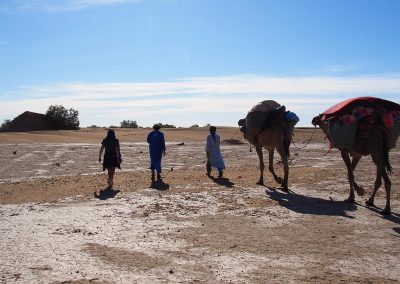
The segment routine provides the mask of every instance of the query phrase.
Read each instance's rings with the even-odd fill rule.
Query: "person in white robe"
[[[218,178],[222,178],[225,167],[224,161],[220,150],[220,137],[216,132],[216,128],[215,126],[211,126],[209,130],[210,130],[210,135],[208,135],[206,145],[207,162],[206,167],[207,171],[207,175],[210,176],[212,168],[216,168],[218,171]]]

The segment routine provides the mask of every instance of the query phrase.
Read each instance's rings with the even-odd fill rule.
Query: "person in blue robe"
[[[151,164],[150,167],[152,174],[152,180],[154,180],[155,174],[155,170],[157,173],[157,179],[161,179],[161,162],[162,156],[166,154],[166,151],[164,135],[160,130],[161,126],[159,124],[155,124],[153,127],[153,131],[149,133],[147,137],[147,141],[149,145],[150,155],[150,160]]]

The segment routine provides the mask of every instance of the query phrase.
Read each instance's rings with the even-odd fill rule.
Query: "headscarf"
[[[216,136],[215,135],[216,131],[216,127],[214,126],[210,126],[210,128],[209,129],[211,134],[214,141],[215,143],[216,141]]]
[[[115,133],[114,130],[110,129],[109,129],[107,133],[106,139],[110,140],[115,139],[116,139]]]

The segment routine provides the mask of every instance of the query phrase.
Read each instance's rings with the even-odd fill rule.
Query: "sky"
[[[374,96],[400,103],[400,1],[394,0],[79,0],[0,0],[0,123],[7,119],[12,119],[27,110],[42,113],[51,105],[61,105],[79,110],[79,119],[82,127],[94,125],[101,126],[119,125],[122,120],[135,120],[141,126],[147,127],[159,122],[185,127],[193,125],[237,126],[237,121],[245,116],[254,105],[263,100],[275,100],[301,117],[298,126],[311,126],[311,119],[334,104],[349,98],[363,96]]]

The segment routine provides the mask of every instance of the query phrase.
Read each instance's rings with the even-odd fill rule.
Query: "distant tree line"
[[[54,129],[58,129],[73,130],[79,129],[80,122],[78,117],[80,112],[72,108],[67,109],[61,105],[50,105],[46,112],[45,116],[51,121],[54,126]],[[120,124],[120,126],[111,125],[110,128],[141,128],[135,120],[123,120]],[[11,119],[5,119],[3,123],[0,125],[0,129],[7,129],[11,125],[12,121]],[[176,126],[171,124],[165,124],[160,122],[156,124],[163,128],[176,128]],[[197,124],[193,124],[190,128],[196,128],[201,127]],[[87,128],[97,128],[100,126],[92,125]],[[210,124],[207,124],[206,127],[210,127]]]
[[[2,124],[1,123],[0,129],[7,129],[11,124],[11,119],[5,119]]]
[[[136,121],[127,120],[123,120],[120,124],[120,127],[123,128],[137,128],[139,127]]]
[[[176,126],[169,124],[164,124],[160,122],[160,123],[155,124],[158,125],[162,128],[176,128]]]
[[[33,113],[28,111],[23,113],[22,115],[30,113],[36,115],[35,117],[44,117],[40,122],[35,121],[35,123],[40,123],[39,128],[43,126],[43,130],[58,130],[56,129],[74,130],[79,129],[79,112],[73,108],[67,109],[61,105],[50,105],[45,114],[46,115]],[[17,122],[15,120],[7,119],[0,125],[0,130],[7,131],[12,130],[16,124],[21,123],[21,119]],[[29,123],[32,121],[22,122],[23,123]]]
[[[79,118],[78,119],[79,112],[78,111],[72,108],[68,109],[61,105],[50,105],[46,113],[46,117],[47,117],[54,123],[56,128],[59,129],[74,130],[79,129],[79,123],[80,125]]]

